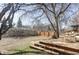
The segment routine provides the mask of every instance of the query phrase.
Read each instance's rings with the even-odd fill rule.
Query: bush
[[[5,37],[22,37],[33,36],[37,36],[37,32],[32,30],[28,30],[25,28],[11,28],[8,32],[3,35]]]

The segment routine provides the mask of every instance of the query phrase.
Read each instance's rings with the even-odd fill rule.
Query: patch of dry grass
[[[28,54],[26,55],[31,54],[47,54],[45,53],[44,53],[38,50],[31,49],[29,46],[30,46],[32,41],[37,41],[41,40],[46,39],[46,37],[35,36],[33,37],[18,38],[3,38],[0,42],[0,47],[1,47],[0,51],[4,50],[9,52],[2,52],[5,54]]]

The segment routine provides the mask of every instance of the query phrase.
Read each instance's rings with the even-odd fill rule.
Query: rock
[[[79,36],[75,36],[75,38],[76,42],[79,42]]]
[[[75,37],[73,36],[69,36],[65,38],[65,41],[69,43],[76,43]]]

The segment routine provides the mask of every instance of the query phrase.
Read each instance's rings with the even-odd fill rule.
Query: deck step
[[[65,46],[60,45],[53,43],[49,43],[40,41],[39,43],[47,46],[55,47],[59,49],[61,49],[65,51],[69,51],[75,54],[79,54],[79,49],[76,49]]]
[[[60,54],[70,55],[73,54],[79,54],[76,52],[74,52],[62,49],[56,48],[58,47],[47,46],[43,44],[36,43],[35,45],[34,43],[34,45],[48,50],[56,52]]]
[[[44,51],[51,54],[56,55],[60,55],[58,54],[63,55],[73,55],[77,54],[75,55],[79,54],[79,49],[69,47],[65,45],[66,46],[62,45],[63,44],[62,42],[61,42],[62,44],[57,43],[59,42],[53,42],[51,43],[43,41],[33,41],[31,47],[30,45],[31,48],[39,50]]]
[[[46,52],[53,55],[59,55],[59,53],[52,51],[39,47],[32,45],[29,47],[35,49]]]

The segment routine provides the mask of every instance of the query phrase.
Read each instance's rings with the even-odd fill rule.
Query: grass
[[[3,54],[5,54],[18,55],[16,54],[21,55],[19,54],[23,55],[21,54],[30,55],[33,54],[31,55],[40,54],[47,54],[41,51],[30,48],[31,42],[33,41],[37,41],[44,38],[45,37],[41,38],[43,37],[27,37],[29,38],[26,37],[24,38],[4,38],[4,39],[0,44],[2,43],[4,44],[0,45],[3,49],[7,51],[7,52]],[[5,43],[6,44],[3,43],[4,41]],[[7,40],[6,41],[6,39],[7,39]],[[15,40],[16,39],[18,40]],[[2,46],[3,45],[5,46]]]
[[[37,54],[41,55],[42,53],[42,55],[47,54],[41,51],[30,48],[30,46],[29,42],[27,46],[26,44],[18,46],[7,51],[12,51],[14,52],[10,54],[13,55],[37,55]]]
[[[32,49],[28,46],[26,47],[22,48],[24,47],[18,47],[15,49],[14,50],[15,52],[10,55],[44,55],[48,53],[43,52],[38,50]]]
[[[47,55],[48,53],[38,50],[37,50],[30,48],[29,43],[28,45],[20,46],[19,46],[15,48],[10,50],[10,51],[14,51],[15,52],[10,55]]]

